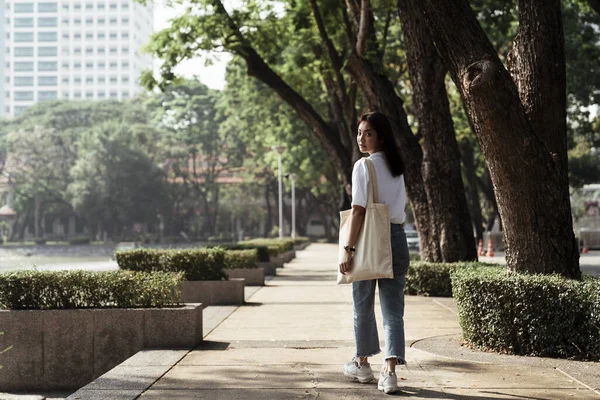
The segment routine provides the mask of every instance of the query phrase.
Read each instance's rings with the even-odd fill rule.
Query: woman
[[[358,131],[357,141],[361,152],[369,154],[375,168],[379,191],[379,201],[389,205],[391,224],[391,238],[394,278],[354,282],[352,285],[356,350],[354,359],[344,365],[344,374],[362,383],[367,383],[375,379],[367,358],[380,352],[379,341],[374,310],[375,289],[378,284],[385,336],[385,360],[379,376],[378,389],[386,393],[392,393],[398,390],[395,369],[397,364],[405,364],[404,305],[404,295],[405,279],[409,264],[409,254],[403,226],[405,219],[406,194],[404,180],[404,164],[394,140],[390,123],[384,114],[377,112],[361,115]],[[362,228],[366,210],[369,175],[365,160],[361,159],[355,163],[352,178],[352,209],[350,219],[350,231],[345,253],[339,268],[342,275],[351,272],[355,250],[354,246]]]

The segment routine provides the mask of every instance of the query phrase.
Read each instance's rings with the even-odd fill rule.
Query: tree
[[[452,3],[436,0],[414,2],[414,7],[426,18],[434,41],[461,95],[487,161],[494,186],[503,223],[509,269],[514,271],[548,273],[557,272],[573,278],[580,278],[579,257],[573,231],[569,198],[567,172],[565,72],[563,29],[559,1],[520,0],[518,4],[519,16],[519,30],[508,63],[510,72],[505,68],[467,1],[459,0]]]
[[[168,197],[164,172],[154,163],[135,139],[129,126],[110,121],[92,129],[91,134],[82,138],[77,161],[70,171],[72,180],[67,189],[67,196],[76,212],[97,228],[98,232],[108,231],[115,240],[121,239],[129,227],[136,223],[156,223],[160,214],[164,215]]]

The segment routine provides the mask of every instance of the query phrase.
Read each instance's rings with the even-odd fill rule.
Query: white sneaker
[[[397,375],[392,372],[388,373],[388,372],[381,371],[379,378],[378,385],[378,389],[382,391],[386,394],[394,393],[398,391],[397,379]]]
[[[355,380],[357,380],[361,383],[368,383],[375,379],[370,365],[359,365],[357,361],[354,358],[351,362],[345,363],[343,368],[344,372],[344,375]]]

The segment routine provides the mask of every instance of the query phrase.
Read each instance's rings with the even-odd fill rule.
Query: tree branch
[[[370,24],[370,0],[361,0],[359,30],[358,32],[356,49],[359,56],[364,58],[366,53],[367,47],[367,42],[369,34]]]

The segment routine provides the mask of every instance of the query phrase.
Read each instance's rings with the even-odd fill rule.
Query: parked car
[[[407,230],[405,231],[409,252],[410,250],[419,251],[419,239],[418,234],[416,230]]]

